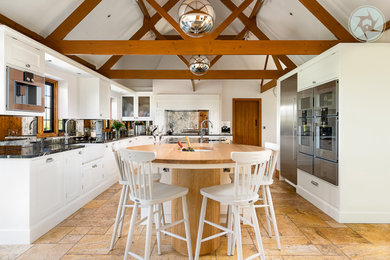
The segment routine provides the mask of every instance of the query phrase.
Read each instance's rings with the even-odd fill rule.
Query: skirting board
[[[0,230],[0,244],[30,244],[60,223],[79,209],[118,181],[118,176],[115,176],[95,188],[87,193],[69,203],[62,208],[51,215],[47,217],[29,229],[23,230]]]
[[[329,204],[325,201],[318,197],[312,194],[303,188],[299,186],[296,186],[296,192],[301,196],[320,209],[328,215],[338,222],[340,222],[340,216],[339,212],[336,208]]]

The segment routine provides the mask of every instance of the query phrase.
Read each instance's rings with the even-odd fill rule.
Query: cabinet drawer
[[[337,78],[339,74],[339,57],[338,53],[333,53],[319,60],[315,63],[301,70],[298,74],[298,91],[301,91],[310,88]]]
[[[12,66],[12,65],[20,68],[26,70],[34,72],[43,75],[45,72],[45,65],[44,52],[21,41],[7,35],[6,40],[6,63]]]
[[[325,201],[334,207],[339,208],[339,188],[316,177],[303,171],[298,169],[298,186],[302,188],[313,195]]]

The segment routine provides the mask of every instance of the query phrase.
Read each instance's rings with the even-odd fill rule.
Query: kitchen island
[[[189,192],[187,196],[190,222],[191,236],[192,241],[196,241],[201,205],[202,197],[200,193],[201,188],[212,186],[220,184],[220,176],[223,168],[229,168],[234,167],[234,163],[231,159],[231,152],[246,152],[261,151],[265,148],[254,146],[231,144],[208,143],[192,144],[196,152],[184,152],[178,149],[178,145],[172,144],[149,145],[130,147],[127,149],[145,151],[154,151],[158,154],[153,162],[153,166],[172,169],[172,175],[171,180],[172,184],[188,188]],[[209,200],[207,207],[206,219],[216,223],[220,223],[220,206],[218,202]],[[218,238],[202,243],[201,252],[202,255],[210,253],[216,250],[220,244],[219,236]],[[183,218],[182,214],[181,201],[177,200],[172,202],[171,213],[172,219],[172,223]],[[177,239],[173,239],[173,248],[185,256],[187,251],[185,242]],[[204,231],[204,236],[209,236],[218,233],[218,229],[205,224]],[[178,225],[172,228],[174,233],[183,236],[185,233],[184,226]],[[196,244],[192,243],[194,253]]]

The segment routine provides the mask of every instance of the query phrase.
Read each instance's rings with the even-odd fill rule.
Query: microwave
[[[7,66],[6,70],[7,80],[7,92],[6,107],[8,111],[38,112],[44,112],[44,104],[45,78],[41,76],[34,74],[30,72],[18,70]]]

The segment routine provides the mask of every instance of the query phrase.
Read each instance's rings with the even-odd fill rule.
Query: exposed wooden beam
[[[193,92],[197,91],[196,90],[196,88],[195,84],[194,79],[191,79],[191,81]]]
[[[248,30],[248,28],[246,27],[233,39],[238,40],[240,40],[244,38],[246,33]],[[210,67],[211,67],[224,55],[217,55],[217,56],[213,58],[213,59],[210,63]]]
[[[142,38],[151,28],[153,26],[162,18],[160,14],[158,13],[157,13],[152,16],[150,20],[148,20],[145,24],[145,19],[143,26],[128,40],[138,40]],[[122,56],[123,55],[114,55],[108,59],[99,69],[98,72],[103,73],[113,67],[119,60]],[[163,6],[162,8],[167,11],[168,11],[180,0],[168,0]]]
[[[262,6],[265,0],[257,0],[256,4],[255,5],[252,10],[251,15],[250,13],[249,19],[252,19],[256,17]]]
[[[158,13],[180,34],[183,38],[183,39],[190,38],[190,36],[189,36],[182,31],[179,25],[164,8],[159,5],[155,0],[146,0],[156,11]]]
[[[158,32],[156,28],[153,25],[152,30],[156,36],[157,39],[162,40],[166,40],[166,39],[162,34]],[[181,55],[177,55],[183,62],[188,68],[189,66],[189,62],[185,57]]]
[[[321,4],[316,1],[318,0],[298,0],[324,25],[324,26],[340,40],[350,42],[356,42],[356,39],[337,21]]]
[[[148,12],[144,2],[142,1],[144,0],[136,0],[140,9],[144,16],[144,18],[150,19],[150,16]]]
[[[211,33],[205,36],[207,38],[211,39],[215,39],[232,23],[238,16],[240,14],[251,4],[253,0],[244,0],[239,7],[234,10],[215,30]]]
[[[260,79],[264,78],[269,79],[274,79],[278,78],[286,72],[275,70],[209,70],[206,74],[202,76],[198,76],[193,74],[188,70],[110,70],[105,73],[109,78],[114,79]]]
[[[387,21],[384,27],[384,31],[386,31],[390,29],[390,20],[388,21]]]
[[[269,40],[269,38],[258,28],[256,23],[251,23],[251,21],[247,16],[242,13],[238,16],[238,17],[244,25],[249,23],[249,30],[260,40]],[[296,66],[286,55],[282,55],[277,57],[289,68],[295,68]],[[230,0],[221,0],[221,1],[228,9],[232,11],[236,8],[237,8],[235,4]]]
[[[114,40],[63,40],[56,43],[60,51],[65,54],[119,55],[196,55],[200,53],[204,55],[283,55],[287,54],[296,55],[317,55],[334,46],[340,41],[316,40],[270,40],[266,41],[254,40],[249,41],[235,40],[226,40],[190,39],[185,41],[177,40],[152,41],[132,40],[128,41]]]
[[[276,86],[277,85],[277,81],[278,80],[274,79],[265,84],[261,86],[261,93],[262,93]]]
[[[278,70],[283,70],[282,66],[278,58],[274,55],[272,57],[276,66]]]
[[[67,34],[71,31],[101,2],[101,0],[85,0],[62,22],[46,39],[50,41],[61,40],[65,38]]]
[[[269,59],[269,55],[267,55],[266,58],[264,65],[264,70],[268,69],[267,68],[268,63]],[[261,82],[260,86],[261,84],[261,87],[263,87],[264,81],[264,79],[262,79]]]
[[[51,48],[58,51],[57,46],[56,46],[52,43],[46,40],[45,38],[38,34],[19,24],[3,15],[0,14],[0,24],[3,24],[33,39],[34,40]],[[73,55],[68,55],[68,57],[96,71],[96,67],[92,64],[84,60],[77,56]]]
[[[222,40],[232,40],[236,38],[236,35],[220,35],[215,39]],[[182,37],[179,35],[162,35],[168,40],[182,40]]]

